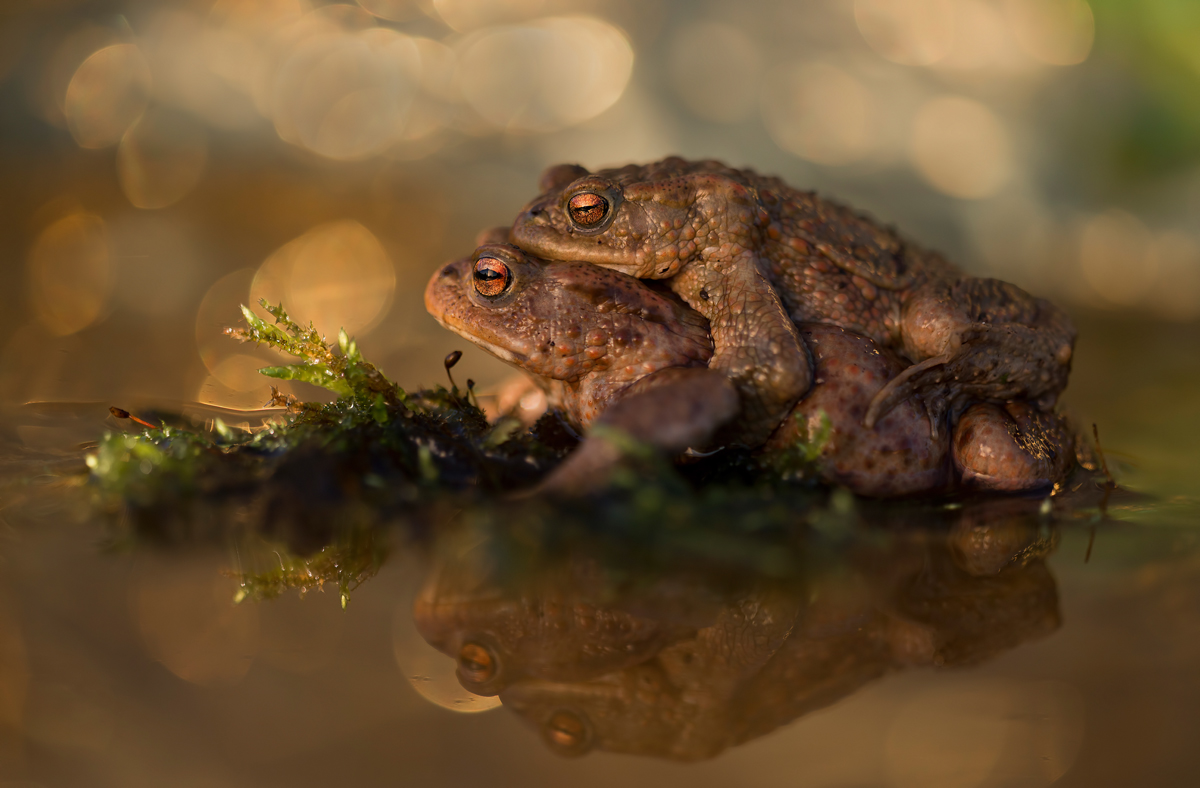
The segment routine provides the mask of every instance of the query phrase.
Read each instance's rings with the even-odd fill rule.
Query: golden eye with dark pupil
[[[489,651],[484,647],[476,643],[468,642],[461,647],[459,657],[459,670],[462,676],[472,683],[479,684],[486,682],[495,675],[496,666],[495,661]]]
[[[492,297],[500,295],[509,287],[512,277],[510,269],[502,261],[488,257],[482,257],[474,264],[473,278],[476,291],[486,297]]]
[[[562,709],[553,713],[546,721],[543,728],[543,734],[550,744],[554,745],[563,755],[582,755],[588,747],[589,743],[588,727],[581,718],[569,710]]]
[[[590,193],[580,193],[571,198],[568,205],[571,216],[574,222],[581,226],[587,227],[599,224],[605,217],[608,210],[608,201],[603,197]]]

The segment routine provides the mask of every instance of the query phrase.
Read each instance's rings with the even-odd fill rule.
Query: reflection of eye
[[[472,684],[481,685],[493,678],[496,672],[496,661],[489,650],[478,643],[468,642],[461,647],[458,660],[459,674],[462,678]]]
[[[507,265],[498,259],[490,257],[481,257],[475,263],[473,273],[474,287],[479,294],[486,297],[495,297],[505,292],[512,283],[512,273]]]
[[[586,718],[570,710],[560,709],[552,714],[543,725],[543,735],[551,748],[562,755],[571,756],[583,755],[592,748],[591,730]]]
[[[572,220],[581,227],[588,228],[599,224],[605,219],[609,209],[609,201],[602,196],[592,193],[584,192],[574,196],[569,200],[568,209]]]

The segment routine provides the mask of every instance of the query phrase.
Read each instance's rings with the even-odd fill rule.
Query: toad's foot
[[[707,446],[716,430],[738,414],[739,398],[734,386],[721,374],[702,367],[669,367],[648,375],[631,386],[602,414],[580,446],[537,487],[534,492],[568,495],[580,495],[604,489],[611,482],[613,473],[627,454],[638,449],[648,449],[669,456],[678,455],[690,448],[701,449]]]
[[[741,399],[741,410],[738,419],[721,431],[720,442],[730,445],[761,446],[812,386],[813,364],[808,350],[774,288],[753,259],[740,259],[729,263],[689,268],[668,282],[669,286],[691,306],[709,320],[714,352],[708,367],[727,376],[737,389]]]
[[[895,404],[915,394],[921,397],[929,411],[933,428],[937,431],[947,413],[954,416],[971,401],[1003,402],[1020,399],[1035,403],[1043,410],[1051,408],[1067,382],[1076,332],[1070,318],[1055,306],[1007,283],[991,279],[966,278],[955,281],[935,281],[921,287],[907,299],[901,316],[900,333],[906,355],[918,363],[888,384],[875,398],[865,422],[870,427]]]
[[[1045,488],[1063,478],[1074,462],[1073,437],[1061,418],[1054,414],[1041,412],[1027,403],[1018,401],[1001,406],[979,403],[968,408],[956,424],[952,441],[952,454],[955,466],[964,484],[975,489],[1011,492]]]
[[[956,352],[926,359],[910,367],[891,381],[874,397],[863,424],[870,428],[900,402],[915,396],[925,404],[935,438],[948,420],[952,421],[972,402],[1003,402],[1020,399],[1034,402],[1039,409],[1048,410],[1056,403],[1058,394],[1066,385],[1069,368],[1048,344],[1047,336],[1039,330],[1020,325],[975,324],[961,333],[961,344]]]

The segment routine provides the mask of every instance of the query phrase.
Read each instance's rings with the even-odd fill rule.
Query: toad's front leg
[[[719,437],[722,442],[757,447],[765,441],[813,384],[813,366],[809,351],[774,288],[752,258],[723,264],[710,262],[703,266],[689,267],[667,282],[677,294],[709,320],[714,352],[708,367],[725,375],[733,382],[741,398],[741,414]]]
[[[620,393],[620,397],[604,411],[576,450],[542,481],[532,492],[566,496],[594,493],[606,489],[627,452],[647,449],[672,458],[688,449],[707,449],[715,431],[738,413],[738,395],[732,384],[721,374],[704,367],[668,367],[647,375]]]
[[[1001,402],[1028,400],[1044,411],[1052,408],[1067,382],[1076,332],[1070,317],[1048,301],[1034,297],[1014,285],[993,279],[964,278],[930,282],[909,295],[902,310],[900,329],[904,352],[916,363],[894,379],[875,397],[864,422],[869,427],[899,402],[915,394],[924,401],[936,432],[948,413],[954,417],[971,401]]]

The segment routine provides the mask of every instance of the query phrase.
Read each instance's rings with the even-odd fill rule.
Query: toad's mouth
[[[451,312],[432,313],[432,315],[439,324],[466,339],[492,355],[506,362],[522,368],[526,366],[529,359],[529,353],[513,349],[510,345],[498,344],[498,338],[488,336],[488,332],[480,331],[479,327],[471,324]]]

